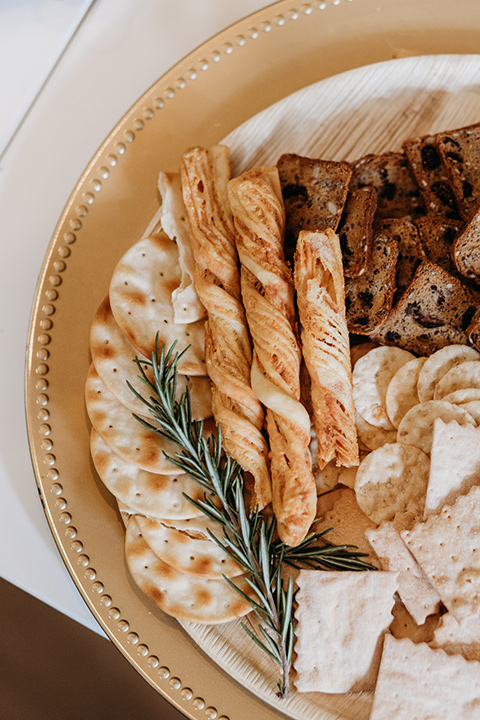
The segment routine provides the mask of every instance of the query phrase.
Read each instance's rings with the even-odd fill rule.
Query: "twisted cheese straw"
[[[293,281],[283,253],[284,210],[277,168],[258,168],[247,172],[229,182],[229,196],[235,224],[237,247],[241,264],[241,278],[242,294],[248,323],[254,346],[251,380],[255,394],[267,408],[266,416],[271,450],[272,501],[279,535],[286,544],[296,546],[304,539],[316,515],[316,490],[309,449],[311,425],[309,415],[300,401],[300,369],[301,355],[296,336]]]
[[[318,467],[323,468],[329,461],[335,460],[337,465],[349,466],[358,465],[359,459],[352,386],[352,378],[348,331],[345,316],[345,298],[341,248],[338,237],[331,229],[324,232],[300,232],[295,255],[295,283],[300,322],[302,326],[301,334],[303,355],[311,380],[311,400],[313,411],[313,425],[318,441]]]
[[[251,389],[250,374],[252,355],[251,344],[241,300],[240,280],[232,217],[228,199],[227,185],[230,175],[228,149],[224,146],[214,146],[207,149],[195,147],[187,151],[182,158],[182,181],[184,200],[190,223],[192,249],[195,261],[195,288],[208,314],[205,330],[205,349],[207,372],[212,382],[212,404],[214,417],[221,430],[223,447],[253,479],[252,505],[262,508],[271,503],[271,485],[268,464],[268,447],[262,432],[264,421],[264,410]]]

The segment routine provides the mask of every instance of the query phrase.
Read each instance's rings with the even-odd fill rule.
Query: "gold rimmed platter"
[[[133,585],[123,558],[124,534],[115,501],[98,481],[89,457],[89,425],[84,405],[84,382],[89,364],[88,334],[93,314],[106,292],[113,267],[126,249],[139,239],[158,206],[156,181],[159,170],[175,170],[182,151],[191,144],[208,144],[225,139],[231,145],[234,172],[260,162],[272,162],[284,151],[322,154],[333,159],[351,159],[368,151],[395,149],[410,134],[466,124],[480,118],[479,59],[473,54],[480,21],[470,3],[437,2],[435,18],[430,17],[423,2],[344,1],[340,2],[277,3],[221,33],[182,61],[145,93],[113,130],[77,182],[49,246],[39,281],[32,315],[26,375],[26,405],[30,444],[36,478],[51,530],[68,570],[94,616],[128,661],[158,690],[190,718],[245,718],[261,713],[262,717],[323,718],[368,718],[370,698],[294,696],[283,705],[275,696],[275,671],[256,655],[234,625],[212,633],[208,628],[183,627],[156,609]]]

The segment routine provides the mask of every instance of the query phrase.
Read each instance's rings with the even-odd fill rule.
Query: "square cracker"
[[[299,588],[297,595],[298,602],[295,651],[297,656],[294,665],[297,675],[295,682],[296,688],[301,692],[343,693],[353,691],[370,690],[374,686],[379,664],[384,635],[392,620],[392,610],[397,583],[396,573],[342,571],[320,572],[301,569],[297,581]]]
[[[407,638],[398,640],[388,635],[385,639],[382,657],[370,720],[453,720],[474,720],[480,716],[480,662],[470,662],[459,656],[448,655],[441,650],[434,650],[424,643],[415,644]]]
[[[438,611],[440,603],[440,597],[427,578],[406,546],[399,533],[392,523],[387,522],[374,529],[365,531],[366,537],[380,560],[382,569],[386,571],[398,572],[398,593],[408,611],[418,625],[424,624],[426,617]]]
[[[473,486],[468,494],[459,496],[453,505],[443,507],[439,514],[430,516],[423,522],[417,523],[412,529],[401,533],[403,539],[441,598],[447,608],[459,622],[480,612],[480,486]]]
[[[455,421],[446,423],[438,417],[434,422],[434,427],[429,478],[425,506],[425,517],[438,512],[446,504],[452,504],[458,496],[469,491],[473,484],[480,484],[480,428],[472,425],[461,425]]]

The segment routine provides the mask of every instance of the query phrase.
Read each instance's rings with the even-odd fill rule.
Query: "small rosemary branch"
[[[278,696],[286,699],[289,692],[289,674],[291,665],[294,635],[293,628],[293,606],[294,594],[292,576],[285,585],[282,579],[282,565],[320,569],[353,570],[375,569],[359,558],[366,553],[360,553],[352,546],[333,545],[324,540],[326,532],[309,534],[297,548],[288,547],[275,536],[276,520],[262,514],[258,508],[246,508],[243,471],[239,464],[222,452],[221,432],[205,437],[203,422],[192,419],[189,387],[176,401],[178,362],[183,353],[175,353],[176,342],[167,350],[164,345],[159,352],[157,336],[151,363],[154,381],[150,381],[138,358],[134,359],[140,372],[139,379],[148,387],[149,397],[145,398],[128,383],[131,390],[147,407],[156,424],[151,423],[137,415],[133,415],[140,423],[179,446],[181,450],[173,456],[166,455],[173,464],[200,484],[205,490],[203,500],[187,499],[208,517],[218,522],[222,530],[219,537],[210,532],[211,536],[246,572],[245,578],[253,593],[248,595],[238,588],[232,580],[224,576],[227,583],[246,599],[259,620],[258,633],[254,632],[243,622],[243,628],[254,642],[281,667]]]

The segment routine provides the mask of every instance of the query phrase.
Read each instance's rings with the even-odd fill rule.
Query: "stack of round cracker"
[[[210,623],[221,623],[246,614],[251,610],[250,604],[225,581],[224,577],[233,578],[244,594],[251,592],[241,569],[212,537],[222,538],[222,527],[208,519],[185,496],[196,502],[204,498],[204,490],[186,474],[180,472],[167,458],[179,451],[178,446],[145,427],[135,418],[135,414],[154,424],[147,407],[126,383],[147,400],[152,392],[139,377],[138,359],[148,379],[154,381],[150,362],[156,333],[160,333],[159,348],[164,342],[168,348],[176,339],[179,352],[190,346],[179,362],[177,391],[180,395],[188,385],[191,392],[192,414],[195,419],[206,419],[212,416],[210,382],[205,370],[203,320],[187,323],[175,322],[170,295],[181,283],[177,245],[162,232],[134,244],[120,260],[112,276],[109,295],[101,304],[93,320],[90,335],[91,364],[85,387],[87,411],[92,424],[90,446],[92,459],[100,479],[116,498],[126,527],[125,550],[128,567],[135,582],[151,600],[167,613],[183,620]]]
[[[394,347],[374,347],[358,358],[353,369],[353,381],[357,428],[360,445],[365,453],[355,476],[354,487],[358,503],[365,514],[377,524],[394,519],[398,513],[409,513],[418,518],[422,516],[428,483],[434,423],[438,417],[446,423],[454,421],[460,425],[480,425],[480,353],[471,347],[460,345],[451,345],[438,350],[429,357],[416,357],[407,351]]]

